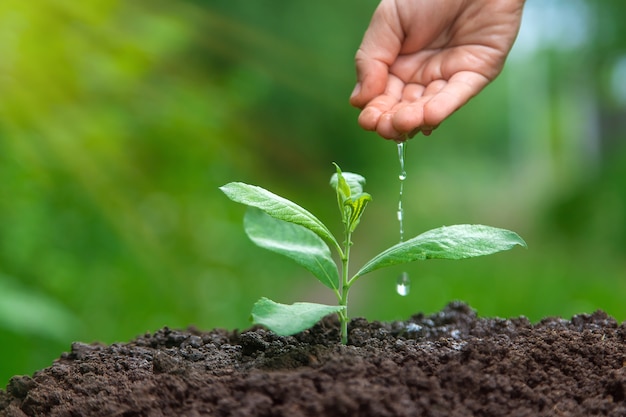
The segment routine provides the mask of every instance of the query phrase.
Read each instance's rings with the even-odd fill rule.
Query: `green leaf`
[[[362,193],[355,199],[350,198],[346,201],[345,206],[349,208],[348,212],[347,221],[348,229],[351,234],[354,230],[359,223],[364,210],[368,202],[371,201],[371,196],[366,193]]]
[[[330,314],[339,312],[346,307],[340,306],[332,306],[320,304],[300,302],[288,305],[277,303],[264,297],[257,301],[253,307],[251,315],[253,323],[262,325],[281,336],[289,336],[303,331],[312,327],[324,317]]]
[[[384,251],[365,264],[356,274],[354,278],[381,268],[393,265],[406,263],[418,260],[435,259],[462,259],[492,254],[501,251],[510,249],[518,245],[526,248],[524,240],[513,231],[480,225],[455,225],[431,230],[411,239],[396,245]]]
[[[249,238],[257,245],[261,247],[288,257],[292,259],[312,273],[323,284],[332,289],[337,289],[339,280],[338,269],[332,258],[329,247],[320,237],[310,230],[302,226],[273,218],[259,209],[250,207],[246,213],[244,220],[244,228]]]
[[[341,254],[341,248],[332,234],[324,224],[312,214],[305,209],[294,203],[288,200],[260,187],[239,182],[231,182],[219,188],[233,201],[260,209],[269,215],[280,220],[300,225],[312,231],[327,242],[337,248]]]
[[[330,185],[336,190],[340,209],[341,211],[345,201],[350,198],[351,194],[351,187],[350,187],[342,174],[341,170],[337,164],[335,164],[336,172],[331,178]]]
[[[342,193],[347,197],[360,194],[363,192],[363,188],[366,183],[366,179],[362,176],[358,174],[349,172],[342,172],[337,164],[334,165],[337,169],[337,173],[333,174],[330,181],[330,185],[335,189],[337,189],[339,185],[342,190]],[[342,181],[345,184],[341,184]],[[343,180],[340,178],[343,177]]]
[[[336,189],[338,201],[343,223],[345,224],[348,232],[352,233],[358,224],[365,208],[368,202],[371,201],[371,196],[363,191],[363,187],[366,181],[361,175],[347,172],[344,174],[336,163],[335,165],[337,172],[331,177],[330,184]]]

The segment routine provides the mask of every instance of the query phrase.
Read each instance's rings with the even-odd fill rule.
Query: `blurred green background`
[[[313,278],[286,259],[257,248],[246,239],[241,224],[244,208],[227,200],[217,187],[236,180],[257,184],[300,203],[339,232],[335,197],[328,183],[335,161],[345,170],[360,173],[369,179],[366,190],[374,196],[354,237],[353,260],[357,265],[397,241],[398,164],[395,145],[359,128],[348,99],[355,80],[353,58],[377,2],[369,0],[271,2],[234,0],[188,1],[53,0],[33,2],[6,0],[0,2],[0,387],[14,374],[29,374],[48,365],[75,341],[117,343],[162,327],[247,328],[250,306],[262,295],[281,302],[306,301],[333,302],[332,295]],[[461,262],[434,261],[373,273],[352,289],[350,315],[382,320],[405,319],[416,312],[435,312],[453,299],[465,300],[483,316],[526,316],[535,321],[549,315],[563,316],[603,309],[621,321],[626,319],[626,30],[626,1],[528,0],[522,30],[502,76],[428,138],[418,136],[408,144],[405,198],[407,236],[449,223],[482,223],[515,230],[527,240],[529,248]],[[403,269],[411,275],[414,286],[406,298],[395,294],[395,279]]]

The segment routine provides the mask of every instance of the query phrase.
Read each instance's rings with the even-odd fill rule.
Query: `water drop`
[[[410,280],[408,273],[404,272],[403,271],[398,277],[396,284],[396,292],[401,296],[406,296],[409,294],[410,290],[411,283]]]

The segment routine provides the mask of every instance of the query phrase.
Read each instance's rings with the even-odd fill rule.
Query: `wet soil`
[[[15,376],[0,394],[0,416],[291,416],[495,416],[626,416],[626,324],[620,324],[602,312],[575,316],[570,321],[552,317],[533,325],[526,318],[508,319],[479,318],[466,304],[453,303],[431,316],[417,315],[404,322],[382,323],[356,319],[351,322],[349,346],[340,345],[336,319],[328,318],[312,329],[292,337],[280,337],[258,327],[243,332],[220,330],[205,332],[194,329],[182,331],[165,328],[127,343],[104,345],[76,343],[48,368],[29,376]]]

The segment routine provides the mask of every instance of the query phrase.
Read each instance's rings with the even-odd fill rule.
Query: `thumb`
[[[355,59],[357,76],[357,82],[351,95],[350,100],[350,104],[361,109],[375,97],[385,92],[388,76],[388,65],[378,60],[364,56],[360,48]]]
[[[355,61],[356,66],[357,82],[349,101],[353,106],[361,108],[374,98],[384,92],[388,81],[389,68],[398,56],[404,36],[400,24],[393,1],[387,1],[383,0],[375,11],[369,26],[365,33],[361,44],[356,54]]]

